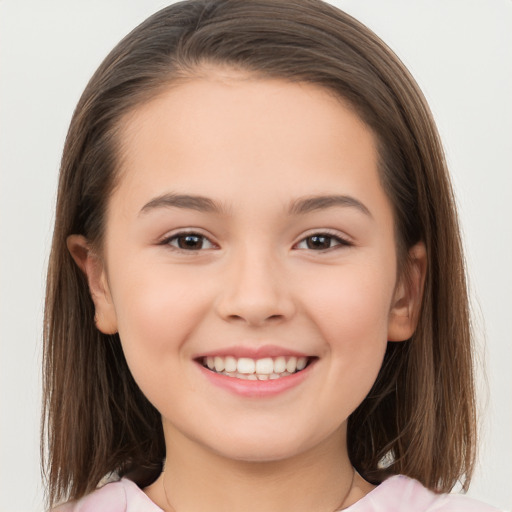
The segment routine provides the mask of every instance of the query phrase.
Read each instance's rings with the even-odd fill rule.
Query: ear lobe
[[[427,268],[427,255],[425,246],[423,242],[419,242],[409,250],[408,257],[406,264],[407,268],[403,271],[399,283],[397,284],[389,317],[388,328],[388,341],[404,341],[409,339],[413,335],[419,320],[422,302],[424,286]]]
[[[67,239],[67,247],[74,261],[87,278],[90,294],[95,306],[95,321],[97,329],[106,334],[113,334],[117,332],[117,319],[113,302],[111,296],[105,269],[102,259],[94,252],[86,238],[81,235],[70,235]]]

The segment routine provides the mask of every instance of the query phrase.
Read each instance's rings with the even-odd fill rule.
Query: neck
[[[157,481],[145,490],[149,497],[166,512],[217,512],[229,510],[280,512],[284,510],[330,512],[346,507],[355,502],[372,489],[354,472],[347,455],[345,431],[344,427],[332,435],[321,444],[308,451],[283,460],[259,462],[251,462],[229,459],[215,453],[183,436],[177,431],[166,437],[167,460],[164,471]]]

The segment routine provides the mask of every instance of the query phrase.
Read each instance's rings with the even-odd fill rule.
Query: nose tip
[[[281,322],[293,316],[295,309],[289,286],[284,279],[283,271],[277,268],[275,262],[265,262],[260,259],[256,262],[240,262],[232,271],[225,282],[217,304],[217,312],[223,319],[233,322],[242,322],[250,326],[260,326],[265,324]]]

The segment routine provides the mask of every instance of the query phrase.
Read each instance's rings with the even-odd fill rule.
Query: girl
[[[391,51],[371,31],[340,11],[317,0],[287,1],[191,0],[161,10],[129,34],[104,61],[86,88],[73,117],[62,159],[54,237],[49,269],[45,329],[45,382],[49,504],[72,500],[57,510],[110,511],[290,510],[299,511],[494,510],[465,498],[445,495],[460,480],[468,488],[474,463],[475,419],[469,321],[462,253],[453,198],[439,140],[427,106],[412,78]]]

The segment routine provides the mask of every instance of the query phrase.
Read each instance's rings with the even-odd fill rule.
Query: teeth
[[[272,380],[287,376],[302,370],[307,366],[308,358],[304,357],[297,358],[292,356],[288,358],[281,356],[274,358],[264,358],[256,360],[249,358],[241,358],[237,359],[231,356],[224,357],[216,356],[208,356],[203,359],[203,364],[211,370],[224,375],[249,380]]]
[[[237,362],[237,370],[239,373],[248,374],[254,374],[255,370],[256,364],[254,360],[249,358],[240,358]]]
[[[297,358],[295,357],[291,357],[288,361],[286,365],[286,369],[288,372],[293,373],[297,367]]]
[[[303,357],[302,357],[297,360],[297,369],[298,371],[302,370],[306,367],[307,363],[307,358]]]
[[[274,360],[274,373],[281,373],[285,371],[286,371],[286,361],[284,357],[279,357]]]
[[[217,357],[214,358],[214,366],[216,371],[218,372],[222,372],[225,368],[225,363],[223,358],[217,356]]]
[[[260,359],[256,361],[255,368],[256,373],[262,375],[270,375],[274,370],[274,363],[272,359],[270,358],[263,358],[265,359]]]
[[[235,372],[237,368],[237,360],[233,357],[226,357],[224,361],[224,370],[227,372]]]

